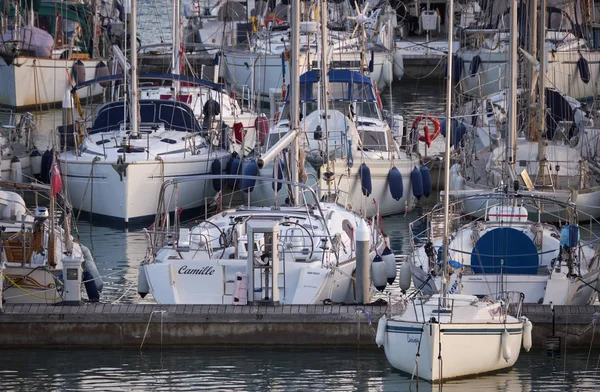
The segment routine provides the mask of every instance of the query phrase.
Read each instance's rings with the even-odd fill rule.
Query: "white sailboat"
[[[99,17],[94,8],[83,2],[65,1],[42,1],[34,11],[35,3],[30,3],[32,8],[28,10],[19,6],[26,3],[14,2],[14,26],[0,37],[0,105],[16,109],[44,108],[61,102],[65,94],[72,86],[108,73],[107,66],[99,52],[99,43],[102,39]],[[103,88],[97,83],[80,92],[80,98],[93,97],[103,93]],[[6,21],[10,15],[4,15]],[[28,23],[20,23],[26,19]]]
[[[553,209],[552,204],[561,202],[540,196],[529,196],[510,191],[470,196],[453,204],[453,213],[450,225],[456,228],[448,244],[450,264],[448,269],[450,293],[501,298],[507,292],[520,292],[525,303],[564,305],[588,305],[596,300],[596,286],[600,269],[597,252],[594,245],[598,238],[592,231],[577,225],[577,220],[588,221],[591,217],[583,217],[574,204],[561,204],[560,208],[566,210],[571,219],[565,221],[560,229],[551,224],[540,222],[545,208]],[[439,294],[442,286],[440,274],[443,239],[439,231],[441,208],[435,208],[430,212],[411,224],[411,229],[423,246],[415,247],[408,260],[414,284],[425,295]],[[482,205],[481,218],[474,220],[469,219],[472,215],[462,215],[460,211],[464,202]],[[580,230],[586,240],[578,239]],[[528,211],[538,210],[537,215]],[[538,216],[531,219],[527,216]]]
[[[600,183],[598,163],[584,157],[591,148],[590,138],[598,134],[598,130],[585,129],[593,123],[575,100],[562,94],[559,90],[545,88],[548,78],[546,74],[546,53],[541,49],[539,62],[523,51],[526,57],[531,57],[530,61],[539,67],[538,96],[534,92],[518,91],[515,83],[506,91],[486,97],[480,105],[474,105],[471,131],[467,133],[458,130],[468,127],[459,125],[454,132],[458,136],[466,135],[463,149],[459,152],[461,164],[452,168],[451,191],[458,196],[480,192],[489,192],[506,187],[523,186],[522,192],[552,198],[563,203],[552,203],[545,208],[544,220],[555,222],[569,218],[564,206],[571,202],[576,203],[581,219],[600,217]],[[533,101],[538,108],[537,124],[533,115],[520,121],[526,125],[522,135],[518,136],[517,101],[519,97],[525,102],[526,95],[530,95],[530,111],[521,111],[520,114],[532,113]],[[467,199],[463,205],[464,212],[480,215],[486,211],[477,200]],[[540,31],[545,31],[545,18],[541,18]],[[534,72],[532,72],[531,84],[535,85]],[[537,212],[536,208],[528,210],[533,213]],[[490,198],[487,203],[494,204]],[[517,67],[516,62],[511,67]]]
[[[210,145],[204,136],[206,135],[191,109],[186,103],[176,100],[139,100],[137,65],[135,0],[132,4],[131,34],[133,47],[131,51],[131,72],[129,94],[131,98],[106,104],[97,113],[91,128],[74,148],[60,154],[58,159],[74,208],[105,219],[127,224],[155,217],[160,187],[165,180],[181,176],[210,173],[212,164],[216,161],[226,162],[229,156],[228,152]],[[216,192],[208,181],[190,188],[183,186],[170,208],[188,209],[203,206]]]
[[[353,273],[356,266],[355,230],[373,240],[368,250],[370,257],[375,258],[375,249],[384,247],[383,239],[377,231],[370,232],[364,219],[355,213],[347,210],[334,203],[321,203],[310,188],[298,185],[298,165],[299,103],[300,99],[298,69],[293,66],[290,93],[290,129],[287,135],[274,145],[269,154],[262,157],[266,164],[285,148],[289,148],[291,181],[274,179],[290,189],[290,207],[241,207],[224,211],[188,228],[175,227],[173,240],[168,240],[169,218],[157,218],[154,233],[148,233],[148,256],[141,265],[138,286],[141,295],[151,293],[157,302],[164,304],[244,304],[262,302],[294,304],[316,304],[326,301],[355,303],[356,297]],[[242,189],[251,189],[256,185],[257,177],[248,175],[225,177],[240,182]],[[296,42],[299,34],[299,2],[293,2],[292,42]],[[198,179],[190,178],[170,181],[162,189],[175,188]],[[292,64],[298,60],[298,47],[295,43],[292,47]],[[218,182],[220,176],[210,176]]]
[[[543,37],[544,44],[540,45],[547,54],[546,76],[553,87],[562,92],[577,99],[585,99],[597,96],[600,92],[597,81],[600,76],[600,52],[596,38],[592,38],[594,33],[586,30],[597,24],[600,16],[596,11],[589,12],[583,2],[572,0],[548,0],[546,10],[547,29]],[[509,40],[512,34],[508,29],[508,14],[506,1],[495,1],[487,5],[493,9],[481,13],[494,19],[488,22],[495,28],[489,29],[482,29],[477,26],[471,30],[464,30],[465,41],[456,55],[460,60],[461,78],[460,83],[463,93],[475,97],[483,97],[500,91],[509,85],[506,77],[509,55]],[[518,34],[527,35],[529,28],[534,28],[533,24],[528,22],[524,11],[524,7],[520,7],[521,27]],[[521,37],[522,42],[529,38]]]
[[[58,223],[54,198],[60,192],[54,175],[55,182],[52,186],[33,184],[12,183],[4,181],[0,182],[0,224],[3,229],[0,235],[0,287],[3,301],[9,303],[33,303],[52,304],[64,301],[63,257],[81,258],[84,284],[90,301],[99,301],[103,284],[90,250],[71,236],[70,227],[71,214],[64,214],[64,225]],[[35,200],[41,203],[49,203],[50,208],[38,204],[33,212],[28,210],[24,200],[18,192],[31,195],[35,194]]]
[[[235,88],[249,90],[267,100],[270,92],[284,90],[287,83],[286,75],[291,65],[288,54],[290,45],[288,30],[267,28],[254,36],[251,42],[224,48],[223,54],[227,78]],[[325,50],[330,68],[351,69],[361,71],[361,66],[365,65],[361,39],[353,36],[352,32],[344,30],[349,14],[338,19],[339,30],[326,32],[328,45]],[[308,2],[300,2],[303,9],[302,14],[307,20],[302,22],[300,40],[301,50],[299,59],[300,73],[306,72],[314,67],[313,62],[319,61],[321,51],[319,23],[312,20],[312,14],[321,14],[320,5],[314,7]],[[385,46],[376,43],[369,45],[366,64],[369,64],[369,75],[380,89],[392,83],[392,57]],[[372,39],[377,35],[391,34],[384,18],[377,18],[378,12],[375,18],[380,26],[377,34],[373,33]],[[347,10],[345,3],[331,2],[331,7],[338,9]],[[342,12],[331,13],[336,15]]]
[[[391,365],[400,370],[433,382],[442,382],[447,379],[472,376],[509,367],[515,363],[518,357],[524,333],[527,338],[525,342],[526,349],[530,349],[530,323],[522,319],[508,315],[508,308],[504,302],[496,302],[492,300],[480,300],[476,297],[448,293],[445,274],[445,268],[448,263],[448,252],[443,252],[442,282],[444,286],[442,294],[408,300],[402,313],[382,317],[379,321],[376,339],[378,345],[383,345],[386,356]],[[444,249],[448,249],[450,237],[449,216],[449,195],[450,137],[446,142],[446,152],[445,156],[446,168],[445,177],[446,191],[444,195]],[[451,77],[448,77],[446,114],[447,118],[447,135],[450,135]],[[448,59],[448,69],[452,67],[452,58]],[[449,31],[453,30],[451,20]],[[452,43],[452,34],[448,39]],[[453,9],[452,2],[448,8]],[[516,24],[516,13],[513,18]]]
[[[300,76],[300,103],[303,116],[300,126],[302,133],[300,145],[306,159],[306,180],[308,184],[319,187],[323,200],[335,201],[347,208],[369,217],[379,214],[383,216],[412,210],[421,195],[410,179],[417,175],[422,182],[422,172],[429,170],[425,167],[419,169],[421,155],[412,151],[411,146],[401,146],[400,135],[403,120],[401,116],[386,119],[395,126],[395,133],[384,118],[383,108],[373,80],[363,73],[347,69],[330,69],[328,59],[323,53],[320,59],[320,69],[307,72]],[[274,188],[269,181],[263,183],[259,181],[248,197],[254,205],[283,205],[288,195],[285,189]],[[297,104],[287,99],[280,113],[275,116],[280,118],[268,135],[266,155],[270,148],[288,133],[290,108]],[[273,167],[280,167],[279,171],[286,171],[285,163],[264,166],[260,158],[258,162],[259,175],[271,178],[279,173]],[[362,30],[363,40],[366,40],[366,18],[363,11],[356,18],[357,28]],[[326,47],[328,34],[327,27],[322,27],[322,47]],[[322,26],[327,20],[322,16]],[[430,186],[429,176],[425,181]]]

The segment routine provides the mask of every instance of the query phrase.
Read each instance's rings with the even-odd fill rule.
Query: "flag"
[[[62,190],[62,181],[60,172],[58,167],[58,163],[54,162],[51,172],[50,176],[51,178],[51,196],[53,197]]]

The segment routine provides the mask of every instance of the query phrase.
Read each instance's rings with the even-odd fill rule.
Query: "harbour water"
[[[441,386],[412,379],[410,375],[398,372],[389,366],[382,351],[287,349],[214,349],[198,348],[182,350],[72,350],[66,349],[44,350],[3,350],[0,359],[0,386],[6,391],[233,391],[439,391]],[[599,351],[568,352],[561,357],[550,357],[543,351],[535,350],[529,353],[522,353],[515,366],[510,370],[473,379],[458,380],[445,382],[441,389],[447,392],[501,391],[506,392],[597,391],[600,380],[598,369]]]

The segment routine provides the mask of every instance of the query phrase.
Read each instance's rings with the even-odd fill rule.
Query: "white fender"
[[[385,267],[387,283],[392,285],[396,277],[396,262],[394,254],[389,247],[386,247],[382,253],[381,257],[382,257]]]
[[[145,266],[146,265],[142,264],[139,266],[138,273],[138,294],[143,298],[148,294],[150,290],[149,285],[145,271]]]
[[[385,344],[386,340],[386,335],[387,319],[385,315],[384,315],[379,319],[378,323],[376,336],[375,341],[378,347],[380,347]]]
[[[406,261],[404,262],[403,262],[400,268],[400,279],[399,277],[400,282],[399,284],[401,289],[405,291],[406,291],[410,288],[411,284],[412,273],[411,270],[410,266],[410,262]]]
[[[510,360],[511,356],[511,351],[509,345],[509,334],[507,330],[505,329],[501,337],[502,353],[503,359],[507,362]]]
[[[393,57],[393,76],[398,80],[402,79],[402,78],[404,74],[404,68],[403,57],[402,53],[398,50],[394,52]]]
[[[103,282],[101,276],[98,271],[96,264],[90,251],[86,246],[80,244],[82,255],[84,260],[82,264],[83,270],[87,272],[91,275],[94,280],[95,285],[98,291],[98,292],[102,292],[103,286]]]
[[[523,326],[523,339],[522,343],[524,348],[526,352],[529,352],[532,346],[532,324],[530,320],[526,319]]]

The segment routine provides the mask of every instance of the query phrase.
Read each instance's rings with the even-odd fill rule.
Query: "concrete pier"
[[[341,305],[291,305],[269,306],[197,305],[129,305],[85,304],[81,306],[26,305],[4,305],[4,313],[0,314],[0,347],[140,347],[143,341],[143,347],[238,346],[300,346],[376,348],[374,341],[378,319],[388,308],[384,305],[351,306]],[[600,347],[600,339],[592,340],[596,315],[600,313],[600,306],[555,306],[555,335],[562,337],[562,344],[569,348],[589,348],[591,342],[594,347]],[[524,313],[533,323],[533,338],[534,348],[544,349],[545,338],[552,334],[552,312],[549,306],[539,305],[525,305]],[[595,333],[600,336],[600,328]]]

